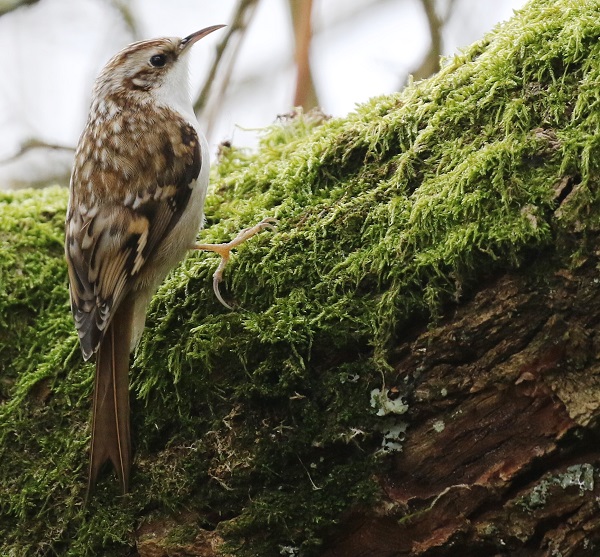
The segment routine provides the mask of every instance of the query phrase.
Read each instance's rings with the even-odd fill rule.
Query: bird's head
[[[97,100],[120,95],[127,98],[133,96],[142,99],[163,101],[169,105],[171,98],[184,94],[188,96],[188,67],[187,56],[193,44],[214,31],[224,27],[224,25],[215,25],[200,30],[182,39],[176,37],[152,39],[133,43],[116,54],[105,66],[96,80],[94,95]]]

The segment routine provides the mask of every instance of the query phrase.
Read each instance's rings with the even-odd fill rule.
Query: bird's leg
[[[227,243],[213,244],[197,244],[191,249],[206,251],[211,251],[221,256],[221,260],[217,269],[213,275],[213,289],[217,298],[223,305],[229,309],[233,309],[230,305],[225,302],[219,291],[219,285],[222,280],[223,272],[230,258],[231,250],[241,245],[247,240],[263,230],[268,229],[274,230],[278,220],[269,217],[264,219],[254,226],[244,229],[238,233],[234,239]]]

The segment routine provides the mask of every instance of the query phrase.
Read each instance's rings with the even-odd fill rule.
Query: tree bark
[[[598,287],[598,257],[590,257],[573,269],[557,264],[547,275],[549,254],[539,254],[535,263],[518,273],[509,273],[492,280],[440,324],[412,332],[411,340],[397,347],[390,389],[397,386],[407,393],[411,426],[407,429],[401,452],[388,457],[389,468],[377,478],[385,495],[376,508],[349,513],[323,557],[391,556],[452,555],[517,555],[540,556],[593,555],[600,550],[600,517],[597,501],[600,489],[594,475],[599,459],[597,432],[600,403],[600,291]]]

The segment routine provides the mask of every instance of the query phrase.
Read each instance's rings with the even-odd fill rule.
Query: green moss
[[[559,245],[567,257],[582,246],[570,246],[562,232],[577,230],[584,246],[586,231],[600,227],[599,164],[600,19],[594,2],[538,0],[461,55],[446,62],[439,75],[390,96],[373,99],[345,118],[325,120],[317,115],[302,115],[266,130],[258,153],[225,148],[213,172],[213,190],[207,201],[208,229],[202,233],[202,241],[221,241],[268,215],[279,218],[277,233],[263,233],[244,245],[228,267],[222,291],[237,307],[228,312],[214,299],[210,279],[218,261],[210,254],[194,253],[171,274],[152,303],[146,331],[132,366],[132,406],[136,459],[130,496],[118,497],[116,481],[104,481],[85,509],[82,502],[86,470],[92,365],[82,364],[69,312],[61,236],[67,193],[59,189],[0,195],[0,554],[128,555],[141,522],[187,509],[203,517],[200,528],[217,528],[236,555],[277,555],[284,550],[310,555],[346,509],[372,501],[378,490],[371,479],[381,462],[382,419],[370,405],[370,393],[395,380],[387,359],[410,325],[436,319],[455,299],[491,274],[516,267],[541,250],[549,254]],[[557,212],[557,185],[564,178],[574,190]],[[410,409],[401,419],[410,424]]]

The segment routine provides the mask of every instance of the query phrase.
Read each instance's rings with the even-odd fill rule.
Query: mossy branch
[[[401,418],[370,405],[379,396],[404,396],[388,389],[396,356],[417,325],[431,326],[490,276],[519,268],[536,254],[549,254],[564,266],[580,257],[588,245],[571,241],[598,229],[600,144],[597,85],[600,80],[600,20],[595,2],[537,0],[461,55],[446,61],[437,77],[411,85],[398,94],[374,99],[341,120],[301,113],[266,130],[256,154],[224,146],[214,170],[203,241],[222,241],[266,216],[278,217],[278,231],[257,236],[243,247],[227,269],[224,287],[238,307],[229,313],[214,299],[210,277],[218,261],[209,255],[194,253],[170,275],[152,303],[145,334],[133,361],[132,405],[136,456],[131,495],[117,498],[113,482],[104,482],[87,508],[82,506],[92,368],[81,362],[70,316],[61,238],[67,192],[57,189],[0,195],[0,486],[0,545],[3,554],[126,555],[146,543],[140,522],[173,520],[186,539],[163,540],[182,547],[210,531],[236,555],[275,555],[284,547],[308,555],[317,553],[324,537],[349,508],[367,508],[382,494],[372,477],[388,463],[386,451],[396,446],[411,417],[411,405]]]

